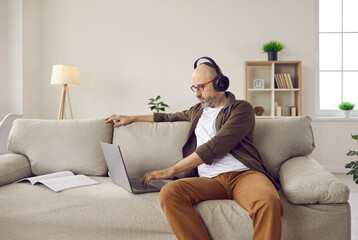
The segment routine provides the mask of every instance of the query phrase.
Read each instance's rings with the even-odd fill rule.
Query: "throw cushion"
[[[346,184],[343,183],[327,170],[322,167],[319,163],[312,159],[307,157],[297,157],[287,161],[281,166],[280,175],[280,179],[282,190],[289,201],[295,204],[315,204],[344,203],[348,201],[350,191]]]
[[[113,129],[113,124],[107,124],[103,119],[81,120],[47,120],[25,119],[19,119],[14,121],[9,138],[8,147],[11,152],[26,155],[30,162],[33,175],[39,175],[66,170],[70,170],[76,174],[95,175],[101,176],[107,174],[107,167],[99,142],[111,142]]]
[[[267,169],[273,177],[277,180],[280,167],[285,161],[291,158],[299,156],[307,156],[313,151],[315,147],[313,133],[311,126],[311,118],[304,116],[300,117],[295,117],[275,119],[257,119],[256,121],[254,137],[254,144],[257,148]]]
[[[182,159],[182,148],[188,138],[189,128],[189,122],[170,122],[155,123],[137,122],[114,129],[113,144],[119,145],[130,177],[140,178],[147,172],[165,168],[170,166]],[[177,175],[177,177],[182,177],[183,173]]]

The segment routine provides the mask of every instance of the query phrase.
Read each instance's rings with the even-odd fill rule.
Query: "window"
[[[337,106],[341,101],[348,101],[354,103],[358,109],[358,13],[358,0],[319,0],[319,102],[319,113],[325,115],[338,115],[339,113]]]

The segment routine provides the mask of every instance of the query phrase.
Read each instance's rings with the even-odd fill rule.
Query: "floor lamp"
[[[54,65],[53,67],[51,81],[51,85],[62,85],[63,87],[58,118],[60,120],[64,119],[65,107],[66,101],[66,97],[68,102],[71,115],[71,119],[73,119],[73,117],[70,98],[68,85],[79,85],[79,77],[78,68],[77,66],[59,65]]]

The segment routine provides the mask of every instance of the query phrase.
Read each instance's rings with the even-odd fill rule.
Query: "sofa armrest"
[[[0,186],[2,186],[13,182],[26,177],[31,176],[31,171],[30,164],[26,156],[25,156],[18,154],[3,154],[5,155],[0,155]]]
[[[350,191],[346,184],[337,179],[335,176],[325,169],[316,161],[308,157],[295,157],[285,162],[281,167],[279,173],[279,177],[283,192],[289,201],[295,204],[336,203],[346,203],[348,200]]]

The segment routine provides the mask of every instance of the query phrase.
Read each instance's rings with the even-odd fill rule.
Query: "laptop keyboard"
[[[145,186],[141,184],[139,179],[131,179],[130,181],[131,187],[137,190],[154,190],[157,188],[151,185],[149,185]]]

